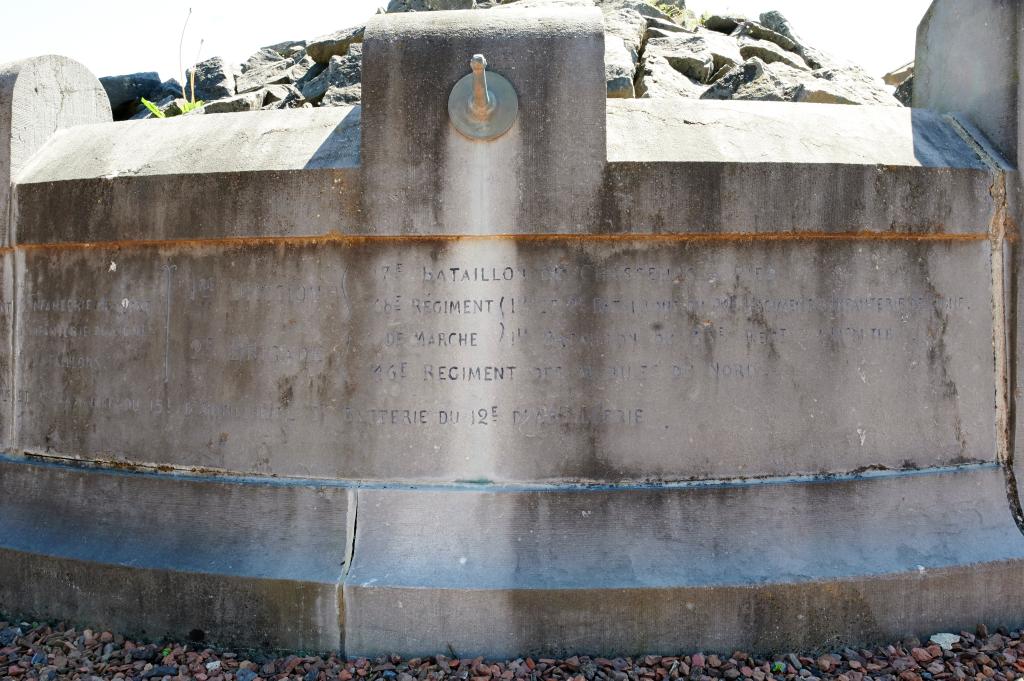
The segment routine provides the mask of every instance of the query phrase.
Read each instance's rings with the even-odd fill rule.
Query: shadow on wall
[[[982,138],[969,141],[958,131],[956,123],[947,115],[928,109],[911,109],[911,120],[914,158],[924,167],[942,167],[973,168],[987,171],[990,167],[980,154],[984,153],[994,159],[996,163],[1005,167],[1010,167],[1000,156],[989,140]],[[976,138],[983,134],[973,128],[968,134]],[[985,148],[983,153],[977,147]]]
[[[360,163],[361,130],[360,126],[361,106],[357,105],[352,107],[329,135],[316,150],[304,166],[305,169],[324,169],[357,167]]]

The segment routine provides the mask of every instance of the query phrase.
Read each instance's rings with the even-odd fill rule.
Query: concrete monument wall
[[[1015,370],[1012,191],[1020,179],[983,117],[953,117],[934,110],[807,104],[606,99],[599,17],[582,11],[508,10],[495,22],[484,11],[382,16],[365,33],[363,107],[244,113],[116,123],[91,120],[50,137],[12,176],[14,220],[2,278],[8,383],[0,477],[0,559],[13,568],[0,584],[0,609],[67,618],[158,636],[202,631],[209,641],[273,647],[427,654],[452,647],[461,654],[590,653],[844,645],[987,623],[1019,625],[1024,542],[1014,517],[1011,373]],[[467,138],[448,122],[447,97],[477,52],[517,90],[519,113],[507,132],[490,141]],[[157,608],[170,590],[181,605],[172,612]]]

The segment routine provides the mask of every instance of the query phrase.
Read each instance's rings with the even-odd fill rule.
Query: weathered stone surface
[[[820,70],[809,73],[804,69],[796,69],[784,63],[779,62],[767,64],[755,56],[716,79],[713,85],[701,96],[706,99],[724,99],[803,102],[841,104],[861,104],[899,106],[899,102],[874,81],[860,72],[836,69]]]
[[[355,104],[361,101],[362,93],[362,89],[360,83],[344,86],[331,85],[325,93],[320,103],[321,106],[339,106]]]
[[[756,22],[750,21],[745,21],[740,23],[732,33],[735,37],[749,37],[754,39],[767,41],[775,44],[784,50],[789,51],[794,51],[797,46],[793,40],[766,27]]]
[[[317,65],[311,57],[302,52],[293,58],[297,60],[289,72],[289,83],[305,82],[307,76],[314,77],[318,74],[323,67]],[[349,52],[353,53],[353,48],[358,45],[354,45],[349,47]],[[316,73],[310,73],[314,68],[318,69]]]
[[[236,73],[234,67],[228,66],[221,57],[212,57],[197,64],[192,68],[186,70],[186,91],[188,95],[192,96],[191,86],[194,72],[195,95],[195,99],[207,101],[236,95],[235,82]]]
[[[836,638],[890,636],[898,629],[952,629],[962,617],[1006,624],[1020,612],[1024,542],[1007,511],[1004,369],[1014,369],[1003,293],[1016,176],[972,122],[919,109],[677,99],[607,100],[599,12],[502,10],[383,16],[368,28],[364,84],[327,87],[324,103],[368,91],[363,106],[73,127],[47,140],[14,179],[15,243],[4,253],[10,286],[7,338],[11,412],[6,460],[0,457],[0,559],[16,585],[0,580],[0,601],[138,623],[167,589],[182,592],[178,608],[151,620],[176,630],[192,620],[257,645],[345,645],[348,653],[429,652],[448,644],[471,656],[569,646],[597,652],[662,648],[834,646]],[[444,98],[478,50],[520,92],[520,118],[504,139],[476,144],[451,133]],[[790,99],[805,97],[809,83],[841,84],[847,76],[835,64],[817,73],[765,64]],[[648,27],[651,61],[686,79],[656,52],[681,33]],[[95,498],[111,499],[109,516],[95,520]],[[101,551],[112,530],[124,533],[120,546]],[[827,654],[809,668],[834,669]],[[764,538],[764,518],[782,519]]]
[[[908,621],[918,622],[922,631],[960,630],[962,621],[1016,621],[1024,596],[1010,585],[1024,563],[1024,541],[1002,506],[1002,477],[995,467],[968,472],[783,485],[745,484],[727,488],[507,493],[437,492],[435,497],[395,490],[360,490],[359,508],[373,508],[374,521],[357,525],[354,560],[345,588],[347,652],[372,657],[400,649],[423,655],[451,643],[454,649],[514,656],[528,650],[548,654],[584,651],[777,650],[827,648],[906,636]],[[787,518],[767,530],[765,518]],[[922,593],[944,593],[942,598],[922,598]],[[885,528],[886,541],[877,541],[879,528]]]
[[[795,33],[788,19],[780,12],[776,10],[771,10],[759,14],[759,20],[762,25],[778,34],[782,35],[788,38],[799,46],[802,42]]]
[[[641,236],[613,245],[585,240],[457,243],[429,240],[391,247],[346,241],[291,245],[283,255],[275,244],[231,248],[168,247],[130,252],[97,248],[24,254],[17,383],[28,392],[17,423],[16,444],[20,450],[72,457],[107,458],[246,473],[365,479],[536,481],[683,479],[848,472],[871,466],[898,469],[990,460],[994,448],[987,239],[941,242],[767,242],[751,245],[646,242]],[[465,459],[466,449],[488,454]]]
[[[661,19],[654,17],[646,18],[647,27],[650,29],[655,29],[670,33],[689,33],[690,31],[686,28],[674,22]]]
[[[733,33],[739,25],[745,21],[745,17],[732,15],[726,15],[712,14],[703,20],[703,26],[710,30],[722,33],[729,34]]]
[[[1005,157],[1015,161],[1018,153],[1019,77],[1021,63],[1017,43],[1021,19],[1019,5],[999,0],[981,0],[968,4],[951,0],[935,0],[918,26],[913,93],[913,106],[947,112],[960,112],[980,128]]]
[[[622,39],[630,51],[635,64],[644,39],[644,35],[647,28],[647,21],[645,17],[632,9],[626,8],[603,12],[603,19],[606,35],[616,36]]]
[[[896,89],[894,93],[894,97],[905,106],[909,107],[912,106],[913,98],[913,89],[914,77],[911,75],[902,82]]]
[[[605,33],[605,72],[608,97],[613,98],[631,98],[635,96],[634,81],[637,60],[636,53],[628,48],[622,38]]]
[[[596,4],[605,12],[610,10],[627,9],[633,10],[647,18],[659,19],[665,21],[672,21],[671,17],[667,14],[659,9],[654,5],[644,0],[597,0]]]
[[[243,74],[252,69],[265,67],[279,62],[287,58],[283,55],[275,50],[268,47],[264,47],[259,50],[248,58],[241,66],[241,71]]]
[[[883,76],[883,80],[887,85],[898,86],[909,78],[913,76],[914,70],[914,62],[912,61],[889,72]]]
[[[0,65],[0,245],[11,244],[10,203],[11,186],[32,157],[56,131],[78,125],[111,121],[111,108],[108,96],[98,80],[81,64],[65,57],[51,55]]]
[[[107,94],[112,109],[116,111],[123,107],[130,110],[126,111],[129,116],[133,113],[139,99],[143,97],[152,99],[154,91],[160,91],[162,87],[161,79],[156,72],[145,72],[139,73],[101,77],[100,82]]]
[[[4,536],[0,543],[5,579],[0,580],[0,601],[7,608],[39,617],[60,617],[92,622],[116,630],[185,638],[200,630],[208,640],[298,649],[328,650],[340,647],[341,584],[347,545],[348,503],[346,489],[313,485],[276,485],[253,480],[245,483],[81,470],[0,458],[0,497],[4,514]],[[96,513],[96,500],[103,500],[104,512]],[[171,593],[176,607],[165,607]],[[102,584],[118,585],[108,590]]]
[[[22,229],[19,238],[22,243],[225,237],[249,235],[320,235],[339,229],[355,229],[359,219],[359,108],[343,107],[300,111],[268,111],[248,116],[183,116],[160,121],[160,138],[155,137],[150,122],[126,122],[114,126],[76,130],[74,136],[56,140],[34,159],[32,178],[17,186]],[[166,196],[191,196],[189,201],[166,202]],[[54,214],[54,206],[59,206],[63,217]]]
[[[289,40],[267,46],[260,49],[269,49],[285,58],[296,57],[299,52],[304,52],[307,42],[306,40]]]
[[[350,45],[362,42],[365,28],[363,25],[358,27],[347,28],[311,41],[306,46],[306,54],[318,64],[327,65],[332,57],[344,55],[348,52]]]
[[[263,107],[285,108],[304,101],[300,90],[292,84],[282,84],[280,85],[271,85],[263,89]]]
[[[474,9],[476,5],[475,0],[424,0],[425,9],[434,11],[463,10]]]
[[[319,101],[331,87],[342,88],[360,83],[362,58],[360,50],[341,56],[332,56],[328,65],[320,74],[306,81],[299,86],[302,96],[308,101]]]
[[[678,72],[699,83],[707,83],[716,70],[714,56],[708,48],[705,41],[701,36],[695,35],[681,34],[683,35],[649,39],[644,61],[662,59]]]
[[[276,62],[248,69],[236,78],[236,91],[240,94],[256,91],[268,85],[292,82],[293,78],[292,70],[296,63],[293,59],[281,59]]]
[[[714,84],[701,95],[704,99],[724,99],[770,101],[790,101],[800,86],[801,79],[796,70],[783,64],[769,65],[755,57],[734,67],[716,80]]]
[[[699,97],[706,88],[700,81],[681,72],[680,68],[709,79],[713,73],[714,57],[708,50],[700,50],[702,45],[680,43],[676,36],[651,38],[646,46],[643,62],[636,83],[636,96],[646,98],[680,97],[691,98]]]
[[[744,61],[756,57],[766,64],[780,62],[788,66],[799,69],[806,69],[807,65],[798,54],[783,49],[776,44],[770,41],[747,37],[741,37],[739,41],[739,51]]]
[[[367,27],[362,72],[362,182],[387,191],[367,193],[363,209],[370,231],[400,229],[412,233],[484,233],[522,229],[541,231],[581,230],[593,225],[599,211],[599,191],[604,169],[607,89],[603,59],[604,43],[602,19],[599,10],[523,10],[512,8],[443,14],[426,12],[376,16]],[[450,126],[447,102],[453,84],[469,72],[468,56],[477,52],[486,54],[490,70],[510,78],[518,94],[518,119],[506,135],[487,144],[487,153]],[[399,83],[389,76],[398,62],[408,67]],[[424,162],[439,170],[423,176]],[[499,188],[517,186],[516,193]]]
[[[604,231],[616,231],[642,225],[661,231],[729,232],[740,229],[756,232],[787,230],[814,233],[838,231],[925,234],[939,230],[962,234],[987,234],[997,206],[989,195],[993,180],[986,164],[945,119],[932,112],[895,107],[849,107],[832,105],[761,102],[636,99],[610,101],[608,108],[609,143]],[[800,201],[789,200],[793,186],[802,188]]]
[[[238,112],[259,110],[263,105],[265,94],[262,90],[255,92],[250,92],[219,100],[214,101],[204,104],[200,111],[205,114]]]
[[[815,70],[813,74],[816,79],[830,82],[836,89],[841,97],[858,104],[893,106],[899,105],[898,101],[880,79],[871,76],[858,66],[847,66],[845,67],[833,67]]]

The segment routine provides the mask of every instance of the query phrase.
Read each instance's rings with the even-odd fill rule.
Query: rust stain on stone
[[[734,243],[738,242],[847,241],[979,242],[989,240],[989,234],[983,232],[973,233],[925,233],[860,231],[852,232],[787,232],[672,233],[653,233],[575,234],[567,233],[521,234],[505,233],[476,235],[424,234],[376,235],[361,235],[333,233],[319,236],[228,237],[199,239],[139,240],[23,244],[3,249],[3,252],[47,250],[96,250],[163,247],[173,248],[238,247],[257,247],[267,245],[302,247],[334,244],[349,245],[375,243],[390,243],[500,241],[545,242],[679,242]]]

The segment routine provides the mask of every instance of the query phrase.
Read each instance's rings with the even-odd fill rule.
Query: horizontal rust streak
[[[847,241],[895,241],[978,242],[988,240],[988,233],[903,233],[862,231],[858,232],[776,232],[692,233],[530,234],[449,235],[445,234],[361,235],[330,234],[319,236],[226,237],[201,239],[135,240],[96,242],[78,242],[21,244],[3,251],[8,252],[19,250],[98,250],[130,248],[223,246],[227,247],[273,245],[310,246],[325,244],[359,244],[377,242],[500,241],[505,240],[536,242],[692,242],[725,243],[771,241],[807,241],[824,240]]]

